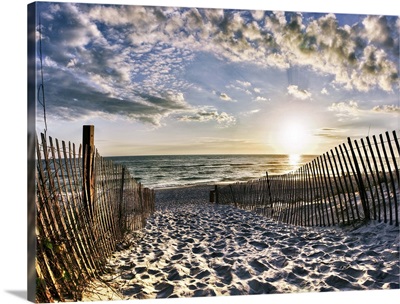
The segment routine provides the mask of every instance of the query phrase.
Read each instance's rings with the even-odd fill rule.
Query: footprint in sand
[[[135,285],[131,285],[130,288],[122,290],[122,294],[125,296],[132,296],[136,295],[142,291],[144,287],[138,284],[133,284]]]
[[[118,269],[123,271],[130,270],[134,267],[135,267],[135,264],[131,263],[133,264],[123,265],[119,266]]]
[[[332,287],[333,287],[340,290],[352,289],[356,289],[349,281],[345,279],[335,275],[330,275],[325,281],[325,283]]]
[[[253,259],[249,264],[253,269],[260,273],[265,271],[269,269],[266,265],[262,263],[255,259]]]
[[[234,272],[237,277],[242,280],[250,279],[252,276],[248,270],[244,267],[243,266],[239,266]]]
[[[182,279],[182,277],[180,273],[175,269],[173,269],[173,270],[169,272],[167,279],[169,281],[178,281]]]
[[[277,258],[273,259],[272,258],[269,262],[278,269],[281,269],[287,266],[288,264],[288,260],[283,256],[278,256]]]
[[[267,282],[263,282],[256,279],[254,279],[247,282],[250,288],[250,294],[268,294],[273,293],[277,291],[276,287],[275,287],[271,284]]]
[[[234,286],[235,287],[230,287],[229,290],[229,295],[233,296],[238,295],[244,295],[249,294],[246,291],[239,289],[238,288]]]
[[[281,251],[284,255],[292,257],[298,254],[299,254],[300,250],[294,247],[285,247],[281,249]]]
[[[159,271],[161,270],[155,269],[150,269],[146,272],[150,275],[155,275],[161,272]]]
[[[290,272],[287,277],[287,280],[292,284],[297,285],[295,286],[299,286],[303,285],[304,279],[298,276],[292,272]]]
[[[121,275],[121,279],[126,280],[132,280],[135,276],[135,274],[131,272],[129,273],[125,273]]]
[[[147,267],[135,267],[135,273],[140,274],[141,274],[147,271]]]
[[[265,243],[256,241],[251,241],[250,244],[254,246],[257,250],[261,250],[260,251],[265,249],[269,247],[269,245]]]
[[[318,264],[316,266],[318,270],[319,273],[329,273],[331,271],[331,267],[327,265],[322,264],[321,266],[318,262]]]
[[[174,290],[174,286],[168,283],[163,283],[156,285],[155,288],[157,291],[157,298],[167,298],[172,294]]]
[[[343,273],[351,278],[356,279],[362,276],[365,272],[362,270],[356,269],[350,266],[347,267],[341,271]]]
[[[193,293],[193,297],[203,297],[212,296],[216,296],[216,294],[214,290],[210,289],[199,289],[201,290],[197,290]]]
[[[182,240],[184,243],[188,243],[193,244],[195,242],[193,238],[186,238]]]
[[[181,243],[177,245],[177,249],[178,251],[182,251],[188,247],[188,244],[184,243]]]
[[[325,256],[325,253],[321,251],[315,251],[313,252],[306,257],[308,257],[313,259]]]
[[[209,277],[211,274],[208,270],[204,270],[200,272],[195,276],[195,278],[200,280],[206,277]]]
[[[202,268],[198,267],[191,267],[189,268],[190,270],[190,276],[192,276],[192,277],[196,275],[202,271]]]
[[[399,275],[394,275],[389,273],[385,271],[379,270],[367,270],[367,274],[371,276],[376,282],[380,282],[387,283],[399,281]]]
[[[229,265],[217,265],[214,267],[215,273],[216,271],[217,276],[221,278],[223,283],[227,285],[231,283],[233,278],[232,275],[232,267]]]
[[[247,243],[248,241],[246,240],[248,239],[242,236],[238,236],[240,237],[236,237],[235,240],[238,244],[240,246],[241,246]]]
[[[172,262],[173,261],[179,260],[183,258],[183,254],[181,253],[178,254],[174,255],[171,257]]]
[[[304,268],[305,267],[295,266],[292,270],[294,274],[298,275],[299,276],[303,276],[301,277],[308,275],[309,271]]]
[[[210,254],[208,255],[205,255],[206,258],[210,257],[213,258],[219,258],[224,256],[225,254],[223,252],[219,251],[215,251]]]
[[[262,233],[262,237],[264,238],[268,238],[272,240],[274,240],[278,235],[277,233],[270,231],[266,231]]]
[[[200,246],[196,246],[192,248],[192,252],[196,254],[200,254],[205,252],[205,248]]]

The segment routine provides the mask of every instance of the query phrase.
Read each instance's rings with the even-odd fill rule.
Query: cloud
[[[395,105],[383,105],[381,106],[376,106],[372,108],[372,112],[381,113],[391,113],[400,114],[400,107]]]
[[[250,87],[251,85],[251,83],[246,81],[243,81],[237,80],[235,81],[244,87]]]
[[[328,109],[329,111],[336,112],[336,114],[335,114],[339,119],[339,121],[358,119],[360,114],[361,114],[361,110],[360,110],[357,102],[350,100],[352,101],[344,102],[332,103],[332,104]]]
[[[298,88],[299,87],[295,85],[291,85],[287,87],[288,93],[298,99],[304,100],[309,99],[310,99],[312,95],[309,91],[305,90],[302,90]]]
[[[369,124],[373,123],[377,124],[380,122],[374,118],[377,114],[384,115],[393,115],[398,116],[400,113],[400,107],[396,105],[383,105],[375,106],[371,108],[361,108],[356,101],[351,100],[347,102],[343,102],[333,103],[328,108],[329,111],[334,112],[339,121],[342,122],[349,121],[353,123],[358,120],[362,118],[365,124]]]
[[[364,16],[358,24],[341,26],[334,14],[318,15],[314,18],[306,18],[300,13],[271,12],[209,9],[116,5],[105,5],[70,3],[39,3],[42,14],[42,32],[46,91],[50,115],[67,120],[94,115],[108,117],[118,116],[160,126],[164,118],[173,115],[181,115],[186,111],[194,111],[193,120],[204,121],[205,117],[218,122],[234,123],[234,117],[224,112],[212,111],[200,112],[183,97],[190,88],[203,86],[195,80],[188,80],[187,69],[200,54],[206,53],[224,63],[248,63],[261,68],[285,69],[295,66],[307,67],[316,73],[332,77],[334,86],[366,92],[375,89],[391,92],[399,88],[399,73],[398,69],[399,47],[398,31],[400,22],[398,17]],[[260,93],[260,88],[251,89],[253,84],[245,77],[241,78],[236,76],[236,88],[247,94]],[[310,92],[293,85],[288,87],[288,94],[304,101],[312,97]],[[352,111],[345,111],[346,105],[332,105],[330,110],[342,115]],[[218,93],[220,100],[235,101],[229,93]],[[374,109],[374,112],[389,111],[390,108]],[[262,102],[265,97],[259,96],[254,99]]]
[[[347,102],[343,102],[333,103],[332,104],[328,109],[331,111],[338,112],[343,112],[354,113],[358,111],[358,103],[355,101],[351,101]]]
[[[164,93],[160,96],[156,96],[147,94],[138,94],[145,102],[150,104],[152,106],[163,109],[176,110],[188,110],[190,107],[184,99],[183,95],[182,93],[178,93],[174,94],[174,93],[169,91]]]
[[[256,109],[252,110],[244,112],[241,113],[242,116],[249,116],[260,112],[260,109]]]
[[[329,95],[329,93],[326,88],[324,88],[321,90],[321,94],[325,95]]]
[[[231,90],[232,89],[242,92],[243,92],[248,95],[252,95],[253,93],[250,89],[250,87],[253,85],[249,82],[236,80],[236,84],[237,83],[240,85],[238,86],[234,84],[230,84],[226,86],[226,88]]]
[[[270,101],[272,99],[260,96],[257,96],[255,99],[255,101],[262,102],[266,101]]]
[[[348,130],[343,129],[329,128],[323,128],[316,130],[314,134],[312,135],[329,139],[341,140],[345,140],[348,137],[347,132]]]
[[[221,100],[228,101],[233,101],[231,97],[230,97],[225,93],[220,93],[219,97],[220,97]]]
[[[178,116],[178,120],[188,122],[202,122],[215,121],[219,124],[221,124],[227,126],[237,123],[235,117],[224,112],[219,113],[218,111],[212,108],[200,108],[196,110],[192,113],[193,114]]]
[[[50,119],[71,121],[83,119],[90,117],[101,117],[107,119],[114,119],[118,117],[125,119],[138,121],[155,126],[161,126],[161,120],[172,115],[193,109],[184,98],[183,93],[169,90],[159,93],[155,92],[151,93],[139,92],[133,88],[122,90],[117,86],[113,86],[107,81],[107,77],[95,74],[83,75],[62,72],[56,67],[47,67],[46,73],[53,76],[45,82],[46,96],[46,103],[48,107],[48,116]]]
[[[364,38],[371,42],[376,42],[385,46],[393,47],[394,43],[394,40],[391,35],[391,29],[386,18],[382,16],[367,16],[362,22],[364,29]]]
[[[397,85],[398,77],[396,62],[398,55],[398,38],[394,39],[397,30],[396,21],[383,16],[367,16],[359,23],[353,26],[340,26],[334,14],[323,15],[311,21],[305,20],[300,13],[268,12],[256,11],[249,15],[244,11],[236,11],[205,9],[196,9],[182,10],[171,8],[133,7],[115,7],[96,7],[90,11],[90,17],[94,20],[104,22],[108,25],[130,25],[133,44],[137,46],[161,43],[166,43],[179,48],[190,45],[193,50],[212,52],[216,55],[232,61],[247,61],[261,65],[287,69],[290,65],[311,66],[317,71],[334,75],[335,82],[349,89],[355,89],[363,91],[378,87],[387,92]],[[372,76],[366,72],[371,64],[366,57],[370,51],[364,51],[369,47],[382,61],[374,66],[380,67],[379,72]]]

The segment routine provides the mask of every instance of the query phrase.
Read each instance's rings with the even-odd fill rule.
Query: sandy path
[[[110,273],[103,278],[120,293],[123,299],[180,297],[282,293],[313,291],[363,290],[378,289],[398,289],[400,277],[399,258],[399,228],[381,223],[373,223],[353,231],[345,231],[338,228],[312,228],[296,227],[276,222],[252,213],[230,207],[207,203],[210,187],[194,187],[157,191],[157,211],[149,221],[146,227],[134,240],[134,246],[115,253],[108,267]]]

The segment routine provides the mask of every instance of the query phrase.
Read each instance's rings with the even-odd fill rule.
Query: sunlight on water
[[[301,157],[300,154],[290,154],[289,157],[289,164],[294,167],[297,167],[299,165]]]
[[[144,185],[151,188],[189,185],[209,183],[230,183],[255,179],[265,176],[266,172],[270,175],[285,174],[296,169],[315,157],[296,154],[290,155],[199,155],[139,156],[109,157],[112,161],[126,166],[132,176]]]

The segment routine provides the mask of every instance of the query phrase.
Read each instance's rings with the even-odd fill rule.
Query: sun
[[[284,154],[295,155],[299,155],[303,154],[308,150],[310,142],[310,132],[307,128],[306,124],[293,121],[292,122],[288,122],[284,125],[282,127],[279,131],[279,136],[277,139],[280,149]]]

